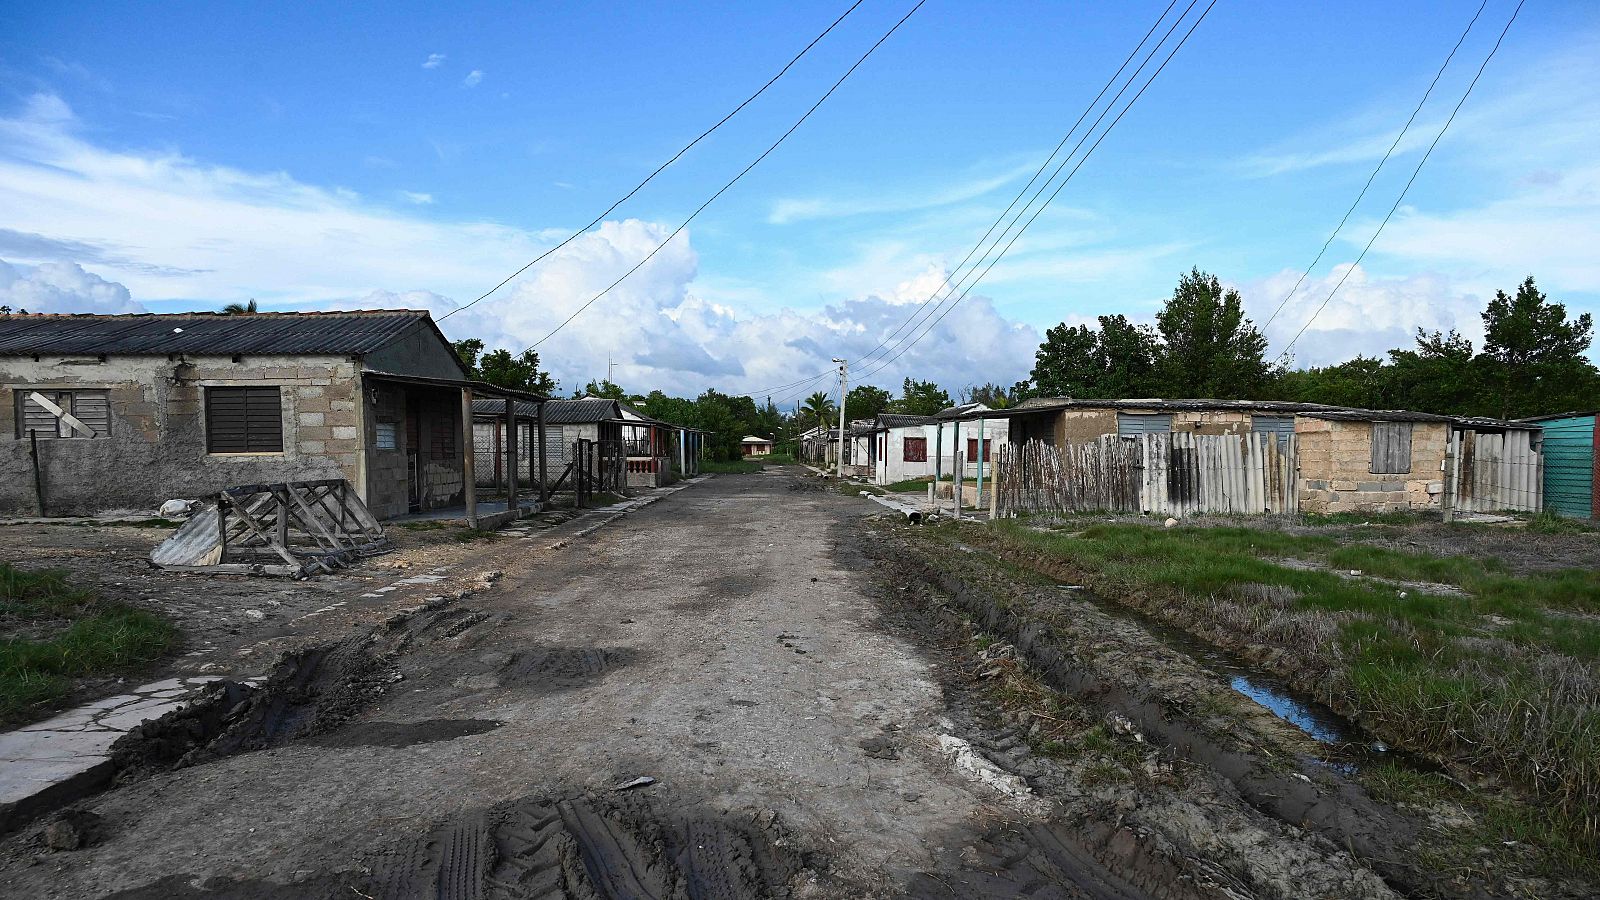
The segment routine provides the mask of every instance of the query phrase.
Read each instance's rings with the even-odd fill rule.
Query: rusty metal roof
[[[1180,411],[1227,411],[1253,413],[1298,415],[1310,418],[1346,421],[1399,421],[1447,423],[1470,427],[1530,430],[1540,427],[1527,421],[1516,422],[1480,417],[1459,416],[1400,410],[1379,410],[1292,401],[1145,398],[1139,399],[1077,399],[1061,397],[1031,398],[1014,407],[982,413],[967,413],[962,418],[1002,418],[1059,412],[1068,409],[1149,410],[1161,412]]]
[[[200,313],[113,315],[31,314],[0,317],[0,355],[123,355],[342,354],[365,354],[383,347],[417,322],[433,323],[425,310],[373,310],[369,311],[240,314]]]

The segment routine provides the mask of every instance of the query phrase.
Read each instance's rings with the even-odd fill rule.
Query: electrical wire
[[[632,197],[691,149],[730,120],[774,84],[865,1],[857,0],[830,24],[764,84],[731,111],[684,146],[625,194],[585,225],[554,246],[546,250],[480,296],[440,316],[440,321],[474,305],[490,296],[545,258],[566,246],[600,222],[608,215]]]
[[[966,254],[961,261],[946,274],[941,284],[926,298],[919,303],[917,308],[902,322],[881,340],[877,345],[855,361],[859,365],[869,360],[882,349],[886,348],[891,340],[915,320],[918,314],[924,308],[948,287],[953,290],[961,283],[951,286],[950,279],[965,266],[991,236],[995,228],[1000,225],[1037,181],[1040,175],[1044,173],[1089,114],[1094,110],[1111,86],[1116,83],[1128,65],[1140,51],[1177,4],[1178,0],[1171,0],[1168,5],[1114,72],[1064,135],[1049,155],[1040,165],[1029,180],[1018,192],[1008,205]],[[832,370],[825,370],[810,377],[753,392],[755,394],[780,392],[798,386],[809,385],[831,374]],[[1191,0],[1190,5],[1158,43],[1157,48],[1169,37],[1175,27],[1194,6],[1197,0]],[[1149,60],[1149,55],[1129,78],[1130,85]],[[1111,100],[1112,106],[1126,89],[1127,83]],[[1104,112],[1090,128],[1091,132],[1104,116]],[[1081,138],[1068,158],[1082,146]],[[1046,185],[1060,170],[1059,165],[1056,170],[1046,182]],[[1002,238],[1011,227],[1007,226],[1002,232]],[[1024,206],[1024,210],[1032,203],[1032,199]],[[987,256],[987,250],[983,256]],[[983,257],[980,257],[980,265]],[[1037,191],[1034,196],[1038,196]]]
[[[946,316],[952,311],[1006,254],[1014,244],[1065,187],[1070,180],[1150,86],[1186,43],[1216,4],[1217,0],[1212,0],[1158,67],[1089,148],[1074,167],[1045,201],[1022,226],[1000,252],[948,307],[929,323],[917,337],[879,365],[860,376],[864,380],[891,364],[929,333]]]
[[[699,214],[752,170],[783,143],[884,43],[914,14],[928,1],[919,1],[871,46],[795,123],[753,161],[703,203],[642,259],[621,276],[581,305],[557,326],[522,351],[526,352],[540,346],[573,321],[580,314],[645,265],[691,223]]]
[[[1494,58],[1510,28],[1517,18],[1526,0],[1520,0],[1498,38],[1447,119],[1418,163],[1396,200],[1358,256],[1343,273],[1328,295],[1286,346],[1277,359],[1281,361],[1287,358],[1294,345],[1327,306],[1350,275],[1364,258],[1401,204],[1424,166],[1472,92],[1490,62]]]
[[[1488,0],[1483,1],[1439,69],[1417,105],[1404,125],[1369,176],[1362,188],[1340,221],[1290,291],[1277,306],[1261,328],[1263,332],[1270,326],[1322,258],[1368,191],[1379,173],[1395,151],[1431,95],[1445,71],[1463,44],[1486,7]]]

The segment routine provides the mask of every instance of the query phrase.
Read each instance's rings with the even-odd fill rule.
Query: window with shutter
[[[927,439],[923,437],[905,437],[903,441],[903,461],[910,462],[927,462]]]
[[[1372,428],[1370,472],[1374,474],[1407,474],[1411,472],[1411,449],[1413,422],[1374,422]]]
[[[966,458],[968,462],[976,462],[979,450],[977,438],[969,438],[967,441],[967,453]],[[984,439],[982,451],[983,454],[983,462],[989,462],[993,440]]]
[[[107,390],[71,390],[24,388],[15,389],[17,434],[18,439],[28,439],[31,433],[40,440],[104,438],[109,435],[109,404]]]
[[[266,387],[207,387],[205,393],[207,452],[220,454],[233,453],[275,453],[283,451],[281,391],[278,386]]]
[[[1172,429],[1172,416],[1168,414],[1143,414],[1118,412],[1117,417],[1118,431],[1119,437],[1134,438],[1144,434],[1170,433]]]

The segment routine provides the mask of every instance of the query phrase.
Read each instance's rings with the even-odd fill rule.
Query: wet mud
[[[791,896],[791,883],[802,868],[802,856],[785,845],[777,818],[671,810],[660,800],[638,793],[608,795],[585,794],[566,798],[529,798],[461,815],[377,862],[365,894],[384,900],[424,897],[442,900],[568,898],[684,898],[688,900],[750,900]]]
[[[1172,760],[1199,766],[1223,779],[1244,803],[1284,824],[1301,829],[1353,854],[1399,893],[1418,896],[1483,895],[1481,885],[1445,884],[1415,861],[1422,825],[1408,814],[1375,800],[1358,784],[1307,755],[1296,756],[1253,745],[1251,739],[1227,740],[1190,718],[1175,697],[1162,695],[1146,680],[1148,673],[1121,671],[1098,660],[1109,646],[1081,645],[1086,636],[1058,633],[1032,601],[1059,601],[1059,597],[1031,598],[1028,590],[1054,590],[1020,585],[1013,579],[1000,586],[967,565],[960,576],[932,563],[916,545],[893,542],[872,551],[891,566],[899,583],[931,585],[978,628],[1010,643],[1018,655],[1048,686],[1066,696],[1124,716],[1138,736]]]
[[[462,737],[486,733],[501,727],[503,723],[491,720],[469,719],[433,719],[417,722],[363,722],[350,725],[336,731],[307,739],[305,743],[317,746],[344,748],[370,746],[401,748],[420,744],[452,740]]]

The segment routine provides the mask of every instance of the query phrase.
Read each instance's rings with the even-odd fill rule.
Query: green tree
[[[452,347],[471,378],[502,387],[550,395],[558,389],[558,382],[539,367],[539,357],[536,351],[526,350],[515,358],[508,350],[498,349],[485,354],[482,339],[470,338],[452,342]]]
[[[1154,394],[1154,380],[1159,343],[1154,332],[1147,325],[1134,325],[1122,314],[1098,317],[1100,328],[1094,360],[1099,380],[1095,397],[1114,398],[1148,397]]]
[[[891,403],[891,409],[895,412],[910,415],[930,416],[954,404],[947,392],[931,381],[918,381],[907,377],[903,384],[901,397]]]
[[[1224,290],[1216,277],[1195,268],[1181,278],[1175,292],[1155,318],[1162,343],[1156,362],[1157,385],[1165,396],[1256,399],[1262,396],[1273,384],[1274,368],[1265,358],[1267,341],[1244,314],[1242,299],[1236,290]]]
[[[1033,391],[1039,396],[1070,397],[1084,398],[1097,397],[1098,379],[1095,356],[1099,343],[1098,336],[1094,330],[1085,325],[1072,326],[1062,323],[1047,330],[1044,341],[1036,352],[1035,365],[1030,376]]]
[[[1587,312],[1569,321],[1564,304],[1547,301],[1530,274],[1519,287],[1514,298],[1499,290],[1481,315],[1485,330],[1484,355],[1491,380],[1497,388],[1497,413],[1502,417],[1534,414],[1537,410],[1558,411],[1568,402],[1567,397],[1583,397],[1572,389],[1586,390],[1595,382],[1595,368],[1584,356],[1592,341],[1592,318]]]
[[[1288,371],[1280,374],[1276,394],[1278,399],[1301,402],[1368,408],[1386,408],[1397,405],[1387,399],[1391,379],[1389,369],[1381,358],[1358,356],[1338,365]]]
[[[607,379],[602,379],[598,381],[591,380],[581,389],[575,392],[574,398],[590,396],[621,401],[626,401],[628,397],[627,393],[619,386]]]
[[[800,412],[802,419],[807,422],[807,430],[813,425],[818,425],[826,429],[837,415],[838,410],[827,393],[819,391],[807,397],[801,407]]]
[[[845,403],[847,415],[850,419],[871,419],[886,410],[891,400],[889,392],[876,386],[863,384],[850,389]]]
[[[964,399],[968,402],[980,403],[992,409],[1004,409],[1013,404],[1012,392],[998,384],[991,383],[970,387],[964,394]]]
[[[1471,342],[1453,330],[1446,333],[1417,329],[1415,349],[1389,351],[1390,363],[1385,373],[1390,389],[1385,396],[1386,405],[1425,412],[1452,414],[1490,414],[1493,407],[1486,403],[1482,387],[1482,362],[1475,358]]]

